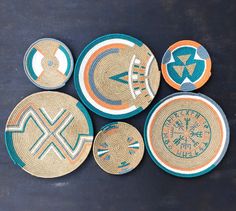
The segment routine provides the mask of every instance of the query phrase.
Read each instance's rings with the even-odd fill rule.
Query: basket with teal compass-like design
[[[23,62],[26,74],[31,81],[37,86],[44,89],[49,90],[56,89],[61,87],[65,85],[65,84],[69,79],[73,71],[73,66],[74,64],[72,55],[69,49],[65,44],[58,40],[50,38],[42,38],[33,43],[28,49],[25,54]]]
[[[211,74],[211,60],[209,55],[207,51],[203,46],[198,43],[194,41],[186,40],[177,42],[170,46],[163,56],[162,61],[161,67],[163,76],[167,83],[174,88],[178,90],[185,91],[191,91],[199,88],[205,84],[208,80]]]
[[[124,119],[135,115],[142,111],[150,104],[157,92],[160,80],[160,72],[158,68],[157,62],[153,54],[148,47],[139,40],[130,36],[122,34],[110,34],[98,38],[90,43],[83,51],[80,55],[75,66],[74,82],[78,95],[87,107],[99,115],[112,119]]]
[[[5,141],[8,152],[13,162],[27,172],[35,176],[45,178],[50,178],[62,176],[71,172],[81,165],[84,161],[89,153],[92,145],[93,137],[93,129],[91,120],[85,108],[79,101],[72,97],[63,93],[47,91],[36,93],[25,98],[17,105],[10,115],[6,124],[5,135]]]
[[[167,97],[164,99],[154,107],[148,116],[145,126],[145,142],[148,152],[155,163],[167,172],[180,177],[195,177],[207,173],[217,166],[222,159],[227,149],[229,141],[229,128],[227,120],[222,110],[214,101],[202,94],[184,93],[177,93]]]

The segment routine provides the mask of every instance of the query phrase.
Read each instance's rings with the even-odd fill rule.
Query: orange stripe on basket
[[[201,100],[196,99],[182,98],[181,99],[182,100],[186,100],[199,101],[205,104],[209,107],[211,111],[216,114],[218,121],[219,122],[220,122],[221,140],[221,142],[219,146],[215,155],[209,162],[197,167],[193,168],[176,168],[176,166],[171,165],[167,163],[162,159],[159,157],[157,152],[153,146],[152,142],[150,140],[150,144],[152,148],[155,153],[155,154],[158,158],[162,162],[167,166],[168,166],[174,169],[186,171],[196,170],[205,166],[209,164],[215,157],[218,153],[222,145],[223,139],[223,130],[221,122],[219,117],[215,110],[207,103]],[[152,131],[154,126],[155,121],[152,121],[151,123],[150,130],[148,131]],[[180,99],[174,99],[176,100],[172,100],[172,101],[165,104],[165,107],[169,104],[174,102],[180,100]],[[154,117],[155,120],[157,116],[160,111],[159,112],[158,111]],[[151,139],[150,135],[149,137],[148,136],[149,140]]]
[[[206,68],[202,77],[198,82],[194,83],[194,86],[197,88],[199,88],[205,84],[208,80],[211,75],[211,67],[212,65],[211,60],[209,57],[206,61]],[[166,82],[174,88],[178,90],[181,90],[181,85],[180,85],[169,78],[171,77],[168,76],[166,64],[163,64],[162,62],[161,67],[164,79],[166,80]],[[188,45],[193,46],[197,48],[201,46],[201,44],[195,41],[187,40],[182,40],[184,41],[180,41],[176,43],[175,43],[168,48],[168,50],[172,51],[179,47],[180,47],[184,45]]]
[[[209,57],[206,61],[206,67],[204,73],[202,77],[199,81],[195,83],[196,88],[200,88],[202,86],[207,82],[211,75],[211,67],[212,65],[211,60]]]
[[[63,155],[67,160],[70,160],[70,158],[67,154],[65,150],[62,148],[60,144],[57,144],[53,141],[51,141],[50,143],[50,140],[53,138],[49,138],[49,141],[48,140],[49,144],[52,142],[56,145],[56,147],[58,147]],[[42,153],[42,152],[49,146],[45,144],[45,146],[40,148],[38,151],[35,155],[37,157],[39,157]]]
[[[20,117],[21,117],[23,112],[31,106],[32,107],[34,107],[34,104],[30,103],[27,103],[29,104],[25,104],[27,105],[25,106],[17,112],[17,113],[13,118],[9,119],[8,125],[17,125],[18,122]]]
[[[175,43],[168,48],[168,50],[172,52],[173,51],[177,48],[182,46],[187,45],[193,46],[197,48],[202,45],[200,45],[200,44],[194,41],[188,40],[181,40],[183,41],[179,41]],[[181,90],[181,85],[180,85],[172,80],[170,78],[168,75],[167,71],[166,64],[163,64],[162,62],[161,67],[163,75],[164,78],[166,82],[174,88],[178,90]]]
[[[174,88],[178,90],[180,90],[180,85],[171,80],[169,76],[168,77],[167,69],[165,64],[161,64],[162,74],[166,82]]]
[[[85,142],[83,147],[82,148],[82,149],[79,155],[73,160],[69,157],[68,160],[71,164],[76,164],[74,163],[78,162],[79,159],[81,159],[80,162],[81,163],[85,160],[89,153],[91,148],[92,142]]]
[[[201,44],[195,41],[187,40],[181,40],[183,41],[179,41],[175,43],[168,48],[168,50],[172,51],[176,48],[186,45],[188,45],[193,46],[197,48],[201,46]]]

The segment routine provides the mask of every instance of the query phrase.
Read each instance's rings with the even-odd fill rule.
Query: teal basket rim
[[[129,35],[116,33],[114,34],[109,34],[101,36],[95,39],[88,44],[87,44],[83,50],[80,54],[76,62],[74,72],[74,83],[76,91],[81,100],[85,105],[88,108],[92,111],[100,116],[110,119],[115,119],[117,120],[126,119],[135,115],[145,110],[140,107],[138,107],[135,111],[125,114],[117,115],[113,114],[109,114],[102,111],[94,107],[84,96],[82,91],[78,80],[78,76],[80,69],[81,62],[82,62],[84,57],[89,50],[96,45],[96,44],[108,39],[119,38],[127,39],[133,42],[139,46],[143,45],[142,41],[138,40],[138,39],[131,36]]]
[[[230,134],[230,130],[228,121],[222,109],[215,101],[203,94],[199,93],[180,92],[182,93],[175,93],[168,96],[159,101],[151,110],[148,115],[145,122],[144,129],[144,143],[149,155],[156,165],[166,172],[170,174],[178,177],[187,178],[191,178],[200,176],[210,172],[212,170],[220,163],[224,156],[227,150],[229,144]],[[175,96],[179,96],[180,95],[186,95],[199,96],[209,101],[214,105],[216,106],[222,116],[224,123],[226,127],[226,138],[225,145],[223,149],[222,153],[218,160],[212,165],[203,171],[197,172],[199,173],[188,174],[178,173],[174,171],[168,169],[156,160],[151,151],[148,144],[147,137],[147,127],[150,119],[153,113],[156,109],[158,107],[166,100]]]

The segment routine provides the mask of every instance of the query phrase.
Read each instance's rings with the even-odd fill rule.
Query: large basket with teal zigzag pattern
[[[12,112],[6,124],[5,135],[5,141],[8,152],[13,162],[29,173],[35,176],[46,178],[58,177],[69,173],[77,168],[86,158],[92,145],[93,137],[93,129],[90,117],[83,105],[74,98],[65,94],[57,92],[40,92],[29,96],[22,100],[15,108]]]

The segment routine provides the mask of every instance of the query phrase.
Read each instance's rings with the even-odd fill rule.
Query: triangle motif
[[[111,79],[124,84],[128,84],[128,72],[125,72],[118,74],[110,77],[110,79]]]
[[[186,66],[186,67],[190,75],[192,76],[193,73],[195,69],[196,65],[196,63],[193,64],[187,65]]]
[[[177,57],[181,60],[181,63],[182,61],[185,66],[186,64],[186,63],[191,55],[189,54],[185,55],[181,55]]]
[[[174,69],[180,77],[182,77],[184,68],[184,66],[173,66]]]

